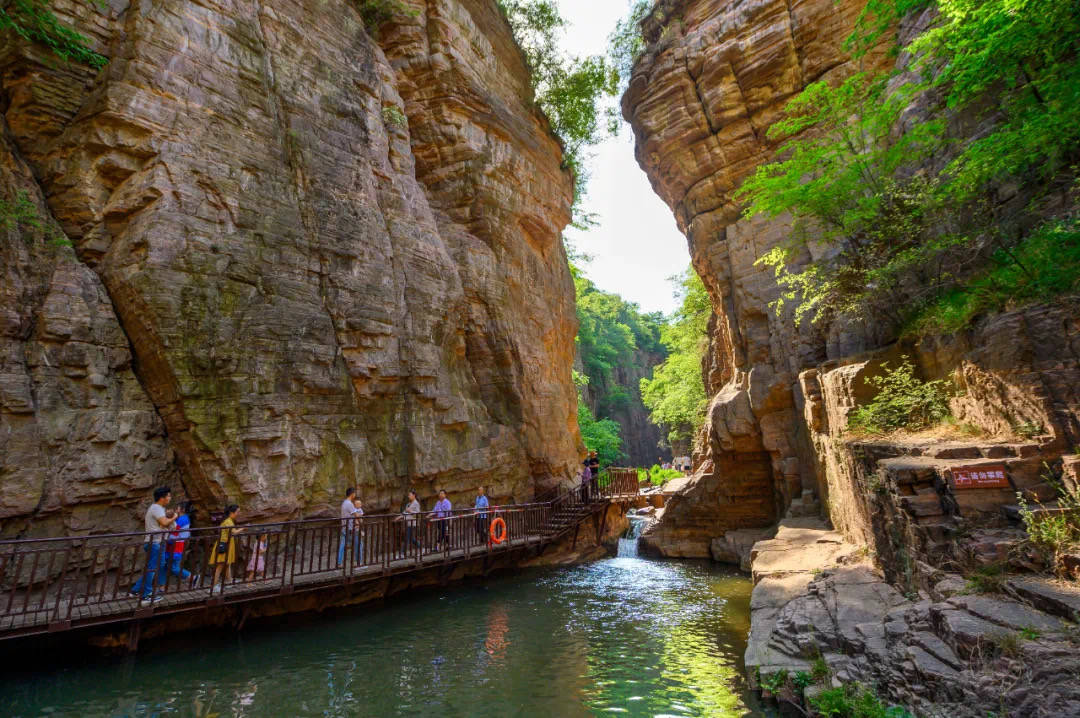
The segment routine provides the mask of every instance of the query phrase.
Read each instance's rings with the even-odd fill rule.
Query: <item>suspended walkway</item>
[[[432,514],[363,516],[344,529],[340,519],[317,519],[242,526],[225,530],[236,552],[230,575],[213,585],[213,567],[208,563],[222,537],[222,528],[192,529],[176,572],[171,562],[165,563],[165,580],[156,579],[149,602],[130,590],[146,574],[149,534],[137,533],[0,541],[0,640],[109,624],[137,624],[144,619],[194,611],[209,611],[225,605],[263,601],[302,592],[323,591],[430,568],[449,567],[476,559],[488,560],[532,548],[537,552],[573,533],[574,546],[584,523],[612,503],[633,500],[639,493],[636,471],[613,470],[597,484],[561,491],[530,504],[492,507],[482,514],[470,508],[439,519]],[[604,527],[597,523],[598,539]]]

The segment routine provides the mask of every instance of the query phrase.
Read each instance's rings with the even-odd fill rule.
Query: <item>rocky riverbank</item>
[[[919,717],[984,718],[988,715],[1029,716],[1080,716],[1080,606],[1080,587],[1035,576],[1009,578],[994,593],[956,574],[922,566],[928,587],[904,595],[874,565],[866,550],[812,519],[782,521],[775,537],[755,543],[751,558],[754,586],[751,601],[751,629],[745,663],[752,682],[782,704],[793,702],[804,706],[828,688],[855,684],[872,687],[885,700],[908,707]]]

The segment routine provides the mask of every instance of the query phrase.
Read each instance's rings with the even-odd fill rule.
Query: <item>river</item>
[[[539,569],[389,600],[385,605],[248,627],[241,635],[226,629],[159,641],[135,658],[107,659],[90,652],[59,659],[66,664],[44,672],[5,673],[0,680],[0,703],[8,716],[442,716],[582,716],[593,715],[734,717],[759,714],[741,676],[741,659],[748,629],[750,582],[744,575],[704,562],[668,562],[623,556],[571,568]]]

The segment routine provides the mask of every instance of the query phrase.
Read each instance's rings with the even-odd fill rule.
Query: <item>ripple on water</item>
[[[387,607],[257,628],[239,636],[217,631],[170,641],[167,650],[154,650],[133,661],[110,661],[0,678],[0,702],[12,716],[271,716],[554,715],[627,714],[635,716],[747,716],[753,707],[741,687],[740,672],[747,630],[750,583],[745,577],[703,563],[617,558],[578,567],[531,572],[392,601]]]

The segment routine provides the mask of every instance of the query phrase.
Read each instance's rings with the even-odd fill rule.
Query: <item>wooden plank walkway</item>
[[[186,568],[199,575],[199,583],[170,573],[164,585],[153,589],[159,600],[146,602],[128,590],[146,573],[150,534],[98,535],[0,542],[0,640],[104,624],[126,624],[144,619],[280,597],[302,592],[331,590],[413,572],[543,547],[563,537],[612,503],[637,498],[637,482],[621,477],[605,485],[565,491],[544,502],[490,508],[485,516],[471,510],[454,512],[448,518],[424,514],[410,522],[397,515],[366,516],[344,530],[339,519],[326,519],[244,526],[223,534],[221,529],[196,529],[188,536],[182,559]],[[238,560],[231,565],[236,574],[213,592],[210,557],[223,538],[233,544]],[[264,569],[246,581],[247,558],[254,552],[263,559]],[[491,521],[505,524],[505,538],[500,544],[489,540]],[[343,550],[345,561],[337,567],[338,556]]]

